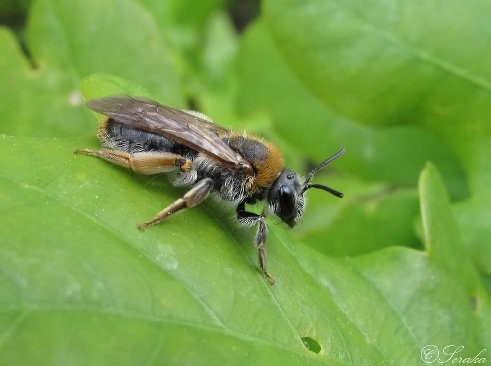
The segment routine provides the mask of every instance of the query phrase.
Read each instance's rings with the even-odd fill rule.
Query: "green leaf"
[[[80,78],[92,73],[100,73],[115,74],[142,85],[166,103],[174,105],[180,103],[179,84],[171,55],[150,13],[133,1],[125,0],[82,1],[38,0],[32,8],[28,31],[29,46],[34,58],[39,64],[70,71]]]
[[[220,0],[203,0],[198,3],[192,0],[170,0],[166,1],[152,0],[136,0],[145,6],[157,20],[162,30],[169,31],[177,27],[185,28],[185,27],[198,29],[203,26],[211,12],[220,6]]]
[[[382,129],[373,129],[334,114],[331,109],[317,99],[290,70],[285,61],[278,52],[261,22],[257,22],[249,28],[242,43],[239,61],[240,90],[238,98],[238,107],[244,113],[256,113],[260,110],[272,115],[276,133],[299,150],[317,161],[323,160],[329,154],[341,146],[346,146],[347,153],[336,163],[336,168],[348,171],[353,175],[373,181],[380,181],[405,185],[416,185],[418,175],[427,160],[431,158],[444,173],[446,183],[455,198],[466,196],[466,184],[462,169],[453,151],[444,142],[418,126],[407,126]]]
[[[480,271],[491,275],[491,246],[491,230],[490,226],[491,218],[491,192],[489,188],[491,185],[491,170],[488,169],[489,163],[488,158],[491,154],[491,136],[482,135],[478,138],[468,141],[469,145],[473,147],[474,151],[469,154],[468,159],[471,173],[470,180],[474,194],[471,199],[467,201],[455,206],[455,211],[460,228],[465,228],[463,239],[467,244],[472,256],[474,262],[478,264]]]
[[[467,250],[462,244],[456,220],[453,216],[448,198],[440,175],[432,164],[428,164],[420,176],[419,188],[421,211],[426,250],[430,258],[441,264],[445,268],[456,283],[460,283],[465,288],[478,319],[477,325],[483,339],[487,342],[491,342],[491,331],[489,327],[491,323],[491,302],[488,294],[479,280],[477,273],[471,261]]]
[[[0,211],[0,365],[208,365],[212,364],[347,365],[421,364],[421,348],[428,344],[465,346],[462,356],[471,356],[491,347],[491,305],[459,236],[475,243],[472,259],[486,263],[489,210],[487,204],[490,173],[486,169],[487,155],[485,112],[467,114],[475,122],[438,125],[430,123],[375,129],[335,113],[325,99],[312,97],[311,87],[277,51],[262,26],[254,26],[241,43],[222,11],[208,18],[216,0],[205,0],[187,13],[188,1],[119,0],[85,1],[36,0],[29,17],[28,51],[34,58],[25,58],[11,31],[0,28],[0,132],[18,136],[0,135]],[[259,274],[253,231],[239,227],[232,207],[212,200],[178,215],[142,233],[135,227],[184,194],[185,188],[173,188],[165,176],[141,176],[91,157],[73,155],[74,148],[98,148],[95,117],[84,106],[79,81],[85,98],[121,93],[147,95],[163,103],[181,105],[183,87],[214,117],[226,126],[238,114],[231,102],[240,88],[239,103],[246,115],[240,128],[256,126],[278,142],[292,166],[304,166],[304,157],[324,159],[327,147],[345,141],[353,153],[335,164],[336,174],[318,175],[315,179],[346,192],[342,202],[319,192],[310,192],[307,212],[295,231],[286,230],[273,216],[268,219],[268,268],[278,282],[272,287]],[[431,165],[420,178],[420,202],[426,251],[387,245],[414,240],[415,190],[395,188],[393,183],[414,185],[419,171],[428,157],[436,162],[445,182]],[[466,197],[466,179],[471,183],[471,199],[451,207],[444,186],[451,188],[451,197]],[[321,246],[338,255],[366,253],[355,258],[329,257],[309,248]],[[238,42],[241,46],[239,73],[232,69]],[[309,40],[308,27],[291,29]],[[451,208],[461,222],[470,224],[458,228]],[[374,237],[361,237],[368,227]]]
[[[264,7],[266,23],[276,46],[286,62],[303,84],[327,106],[338,114],[369,125],[380,126],[412,126],[450,148],[461,164],[472,195],[468,201],[456,207],[457,220],[465,231],[463,237],[481,271],[490,274],[491,232],[489,226],[491,201],[489,159],[491,152],[491,38],[487,14],[491,13],[491,2],[484,0],[477,0],[467,3],[456,0],[439,0],[430,2],[398,0],[390,3],[381,0],[357,1],[326,1],[322,0],[294,1],[267,0]],[[442,165],[423,151],[418,160],[427,155],[442,171],[453,198],[460,199],[468,194],[464,191],[456,195]],[[408,135],[409,140],[403,139],[403,132],[394,141],[399,144],[407,142],[414,152],[421,152],[417,135]],[[412,159],[396,160],[410,163]],[[391,158],[397,156],[385,154]]]
[[[100,98],[111,95],[125,94],[146,97],[156,99],[144,88],[138,84],[129,82],[122,78],[113,75],[101,74],[93,74],[81,80],[81,90],[86,100]]]
[[[423,172],[420,178],[420,184],[421,210],[426,247],[430,256],[443,263],[458,279],[463,281],[469,287],[476,282],[476,274],[465,250],[461,244],[460,234],[455,220],[452,214],[450,203],[445,191],[443,183],[441,179],[433,165],[429,164]]]
[[[200,47],[201,38],[203,29],[209,17],[221,4],[220,0],[202,0],[198,2],[191,0],[169,0],[165,1],[155,0],[134,0],[144,6],[155,20],[160,30],[162,37],[168,40],[174,50],[182,52],[185,57],[189,56]]]
[[[2,56],[0,60],[0,108],[1,112],[0,127],[0,132],[18,135],[49,136],[69,136],[86,132],[90,126],[88,117],[89,113],[82,105],[82,97],[78,88],[78,82],[72,74],[63,70],[38,68],[35,72],[23,55],[13,33],[5,28],[0,28],[0,52]]]
[[[228,15],[223,12],[216,12],[209,20],[200,35],[201,42],[201,46],[198,59],[193,66],[193,73],[194,77],[189,83],[197,104],[202,111],[214,116],[214,120],[220,123],[232,124],[242,122],[237,117],[235,103],[237,84],[237,79],[234,66],[236,59],[239,39],[236,34]]]
[[[325,254],[336,256],[353,256],[374,251],[389,246],[405,246],[417,248],[421,246],[419,241],[414,232],[414,221],[419,214],[417,196],[414,191],[401,190],[392,191],[388,189],[379,191],[372,195],[361,195],[349,201],[337,214],[333,220],[299,237],[306,244]],[[325,193],[317,191],[317,195],[310,193],[309,200],[325,203]],[[325,220],[325,214],[308,212],[307,215],[316,214]]]
[[[490,319],[489,301],[484,292],[474,292],[470,302],[466,286],[455,279],[453,269],[420,252],[401,248],[394,248],[353,259],[330,259],[300,245],[282,228],[271,224],[268,242],[269,268],[278,283],[271,287],[258,272],[252,232],[237,228],[233,209],[212,202],[190,210],[144,232],[137,231],[136,226],[182,195],[184,190],[172,189],[162,176],[143,177],[93,158],[73,155],[75,147],[96,147],[95,139],[37,139],[1,136],[0,156],[16,156],[5,160],[0,168],[0,209],[4,212],[0,248],[0,332],[2,341],[0,363],[29,365],[110,364],[242,364],[250,362],[252,349],[256,363],[291,365],[317,364],[352,365],[409,364],[419,362],[421,348],[427,344],[460,344],[470,356],[488,345],[478,321]],[[437,193],[426,209],[431,217],[447,203]],[[440,228],[453,224],[447,215],[440,227],[427,226],[429,241],[440,235]],[[307,349],[302,340],[305,336],[314,339],[322,349],[317,355]],[[434,183],[430,179],[428,188],[433,195]],[[452,245],[457,251],[460,244],[456,239]]]
[[[362,2],[311,0],[305,2],[269,0],[265,3],[266,18],[278,46],[294,70],[317,95],[342,114],[358,120],[380,125],[407,123],[425,119],[430,123],[437,124],[431,118],[436,116],[439,121],[460,112],[461,106],[484,107],[491,90],[491,51],[489,47],[489,29],[486,16],[491,10],[490,3],[485,0],[479,0],[466,4],[459,1],[440,0],[431,2],[397,0],[388,5],[385,1],[371,0]],[[461,122],[469,116],[460,115]]]
[[[156,98],[171,105],[182,105],[182,94],[173,56],[155,24],[151,14],[131,0],[74,1],[38,0],[33,3],[29,18],[27,36],[31,60],[26,60],[10,31],[0,28],[0,83],[3,87],[0,102],[2,113],[0,131],[10,134],[47,137],[60,136],[73,136],[87,133],[89,128],[88,110],[84,107],[79,85],[81,79],[92,73],[112,74],[143,86]]]

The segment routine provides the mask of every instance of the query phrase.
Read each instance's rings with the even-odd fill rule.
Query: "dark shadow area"
[[[32,0],[13,0],[11,1],[0,1],[0,25],[9,27],[13,32],[16,37],[21,50],[27,60],[32,68],[37,68],[27,45],[25,34],[28,10]]]
[[[247,26],[259,15],[260,11],[260,0],[228,0],[226,6],[229,14],[237,31],[240,33],[244,31]]]

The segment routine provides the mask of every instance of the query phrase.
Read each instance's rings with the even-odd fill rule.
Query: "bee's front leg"
[[[236,211],[239,222],[246,226],[250,226],[257,225],[258,227],[256,236],[255,245],[258,250],[258,255],[260,268],[261,272],[266,279],[273,285],[276,281],[268,274],[267,269],[266,254],[265,243],[267,235],[267,227],[264,213],[260,215],[246,211],[245,208],[245,203],[244,201],[238,204]]]

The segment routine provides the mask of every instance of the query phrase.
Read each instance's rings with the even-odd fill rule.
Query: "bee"
[[[161,221],[182,210],[196,206],[212,194],[224,200],[236,204],[236,213],[238,221],[247,227],[256,226],[255,246],[258,251],[259,266],[262,274],[273,285],[275,281],[267,271],[265,243],[267,235],[266,217],[267,213],[274,213],[285,223],[292,228],[298,223],[303,214],[305,206],[305,192],[312,188],[321,189],[341,198],[343,194],[327,186],[310,183],[315,174],[344,153],[344,147],[322,162],[303,179],[292,170],[285,167],[281,153],[276,145],[258,136],[232,131],[216,124],[208,117],[198,112],[175,109],[144,98],[125,96],[111,96],[87,101],[87,107],[106,116],[100,123],[97,136],[105,149],[97,150],[77,149],[75,153],[94,156],[142,174],[154,174],[175,172],[174,185],[192,186],[183,196],[159,212],[150,220],[137,226],[142,230]],[[261,201],[267,201],[261,215],[246,210],[246,204],[254,204]]]

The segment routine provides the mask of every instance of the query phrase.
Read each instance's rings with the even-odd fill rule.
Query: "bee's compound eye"
[[[288,186],[284,185],[279,188],[280,213],[280,216],[285,219],[293,217],[295,208],[295,196]]]

